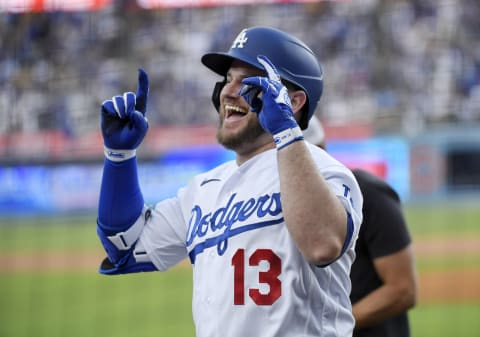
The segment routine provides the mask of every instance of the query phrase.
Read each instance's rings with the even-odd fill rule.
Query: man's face
[[[246,77],[257,76],[264,76],[263,72],[240,61],[234,61],[226,75],[226,83],[220,94],[219,123],[217,134],[217,139],[219,143],[229,149],[240,152],[257,143],[260,136],[268,136],[259,123],[256,113],[250,111],[250,107],[243,97],[238,95],[238,93],[242,85],[241,81]]]

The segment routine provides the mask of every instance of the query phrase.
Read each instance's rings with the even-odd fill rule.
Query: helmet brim
[[[219,52],[213,53],[207,53],[202,56],[201,61],[205,66],[214,72],[222,76],[226,76],[227,73],[232,63],[236,60],[241,61],[252,66],[256,68],[262,69],[260,64],[255,60],[249,60],[245,58],[238,58],[234,57],[227,53]]]

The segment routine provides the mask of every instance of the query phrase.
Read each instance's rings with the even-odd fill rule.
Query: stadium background
[[[0,336],[96,336],[106,333],[117,336],[192,336],[189,267],[181,266],[170,274],[130,276],[112,281],[94,273],[103,254],[95,237],[95,217],[102,166],[102,141],[99,129],[99,106],[104,99],[136,87],[136,68],[144,67],[152,78],[148,114],[151,128],[139,152],[141,184],[149,203],[170,195],[194,174],[233,157],[214,142],[216,115],[209,99],[216,77],[198,62],[205,51],[229,48],[232,37],[245,26],[270,25],[290,31],[308,43],[318,55],[325,70],[325,89],[317,115],[325,125],[329,152],[349,166],[366,168],[391,183],[402,197],[414,239],[420,283],[420,302],[410,315],[414,325],[414,337],[435,336],[480,336],[480,231],[478,203],[480,199],[480,4],[475,0],[313,1],[264,4],[260,1],[194,1],[42,1],[1,1],[0,6],[0,183],[0,293],[6,304],[0,310]]]

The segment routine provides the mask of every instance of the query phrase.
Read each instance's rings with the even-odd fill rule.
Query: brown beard
[[[260,136],[266,133],[259,123],[257,119],[250,119],[246,127],[236,134],[232,135],[232,134],[225,135],[222,131],[222,121],[219,121],[219,127],[218,125],[216,136],[218,143],[222,145],[226,148],[235,151],[241,150],[242,147],[246,144],[251,143],[258,139],[259,135]]]

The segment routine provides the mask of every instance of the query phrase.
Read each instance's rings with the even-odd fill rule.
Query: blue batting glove
[[[294,117],[287,88],[281,83],[281,79],[279,74],[272,62],[265,56],[260,55],[256,58],[264,68],[267,73],[267,77],[256,76],[243,79],[239,93],[248,103],[252,111],[257,113],[259,121],[264,130],[272,134],[276,147],[279,150],[297,141],[305,139],[303,134]],[[261,97],[258,95],[262,93]]]
[[[266,56],[260,55],[256,58],[262,65],[267,73],[267,77],[263,77],[259,76],[246,78],[242,81],[243,85],[239,91],[239,95],[243,96],[250,106],[252,111],[257,113],[259,121],[264,130],[275,135],[285,130],[294,128],[298,126],[293,113],[287,88],[281,82],[280,76],[275,67]],[[263,94],[259,97],[260,92]]]
[[[149,88],[148,75],[143,69],[139,69],[138,80],[138,86],[136,95],[132,92],[127,92],[122,95],[113,96],[111,100],[107,100],[102,103],[101,110],[101,127],[105,148],[105,155],[110,159],[116,161],[122,161],[135,156],[135,150],[140,145],[144,138],[148,129],[148,122],[146,116],[146,112],[148,92]]]

